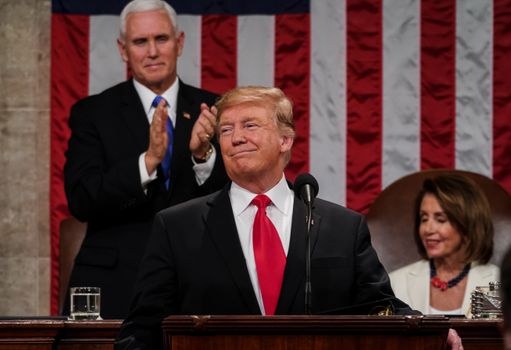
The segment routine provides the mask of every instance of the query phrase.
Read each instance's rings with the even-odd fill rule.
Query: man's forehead
[[[256,103],[245,103],[236,105],[224,109],[220,117],[220,123],[222,120],[233,119],[233,118],[245,120],[252,119],[260,117],[269,117],[271,114],[271,110],[263,105]]]

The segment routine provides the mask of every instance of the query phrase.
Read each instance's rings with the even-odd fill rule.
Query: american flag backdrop
[[[511,193],[511,0],[185,0],[169,0],[178,13],[178,27],[186,33],[184,52],[178,63],[178,74],[183,81],[219,93],[239,85],[251,84],[281,87],[294,102],[297,137],[287,175],[292,180],[299,173],[308,171],[316,177],[320,185],[319,197],[365,212],[382,189],[400,177],[422,169],[437,168],[453,168],[472,171],[494,178]],[[63,187],[64,153],[69,135],[67,120],[70,107],[77,99],[96,93],[126,78],[127,70],[117,51],[118,15],[128,0],[52,0],[51,137],[51,195],[52,313],[56,313],[58,296],[58,231],[61,220],[69,215]]]

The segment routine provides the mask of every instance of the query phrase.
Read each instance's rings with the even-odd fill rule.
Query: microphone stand
[[[312,314],[311,305],[311,298],[312,294],[311,289],[311,256],[310,237],[310,233],[312,222],[312,205],[310,201],[305,205],[307,206],[306,225],[307,228],[306,233],[306,249],[305,262],[306,266],[305,277],[305,312],[308,316]]]
[[[303,201],[307,208],[306,221],[306,230],[305,274],[305,314],[310,315],[312,314],[312,298],[311,275],[311,227],[313,224],[312,215],[313,203],[319,189],[319,186],[316,180],[312,175],[306,173],[298,176],[295,182],[296,189],[298,190],[299,196]]]

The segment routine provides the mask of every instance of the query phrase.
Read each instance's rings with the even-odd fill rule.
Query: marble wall
[[[50,30],[51,0],[0,0],[0,42],[3,46],[0,50],[0,265],[0,316],[27,315],[49,315],[50,250],[49,227],[49,122]]]

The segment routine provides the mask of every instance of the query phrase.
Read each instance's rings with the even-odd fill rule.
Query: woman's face
[[[458,230],[451,224],[447,216],[440,205],[434,194],[426,193],[422,200],[420,208],[420,221],[419,232],[423,246],[425,247],[427,254],[430,259],[437,259],[448,258],[460,253],[463,242],[462,237]]]

